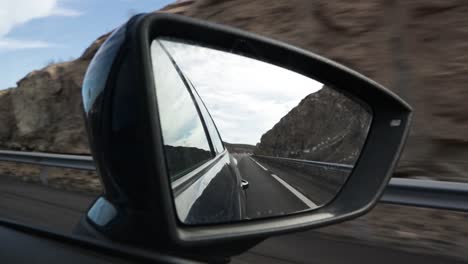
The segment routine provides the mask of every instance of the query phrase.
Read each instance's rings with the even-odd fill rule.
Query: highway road
[[[334,169],[324,165],[308,165],[301,163],[291,162],[283,159],[269,158],[258,156],[254,156],[252,157],[265,167],[293,186],[302,193],[319,205],[324,204],[333,199],[336,194],[340,189],[351,172],[350,170]]]
[[[255,218],[286,214],[309,209],[309,206],[297,196],[294,192],[289,189],[285,182],[278,181],[271,173],[271,172],[248,155],[236,155],[238,167],[241,177],[249,182],[249,187],[246,191],[246,203],[247,217],[251,218]],[[317,206],[310,201],[315,208]]]
[[[343,174],[343,171],[331,171],[319,166],[313,166],[306,171],[294,168],[256,157],[245,154],[233,154],[237,161],[239,170],[241,177],[249,182],[249,187],[246,191],[246,199],[247,217],[252,218],[274,216],[312,209],[324,204],[334,198],[339,188],[338,183],[330,183],[323,180],[338,174]]]
[[[428,264],[463,263],[449,258],[437,257],[406,252],[380,247],[367,245],[355,242],[343,241],[328,237],[324,237],[315,231],[307,231],[268,239],[242,255],[233,258],[232,263],[242,264],[251,263],[261,264],[266,263],[276,264],[319,263],[331,264],[356,263],[365,264],[369,263],[392,264],[397,263]],[[54,231],[66,234],[70,234],[81,217],[95,197],[91,195],[49,188],[40,184],[30,183],[25,183],[16,179],[0,175],[0,217],[5,219],[14,220],[28,225],[44,227]],[[276,203],[276,198],[271,198],[267,203]],[[248,166],[253,165],[247,161]]]

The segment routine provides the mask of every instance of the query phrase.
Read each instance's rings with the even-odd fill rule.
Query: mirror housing
[[[92,153],[106,192],[90,209],[86,221],[101,234],[110,239],[144,246],[180,250],[194,255],[209,249],[210,254],[229,255],[237,254],[265,238],[274,235],[324,226],[355,218],[369,211],[376,204],[392,174],[407,136],[412,115],[411,107],[394,94],[375,82],[339,64],[317,55],[280,42],[228,27],[171,14],[153,13],[133,17],[128,23],[117,29],[101,47],[88,68],[83,85],[83,99],[86,121]],[[229,51],[276,65],[315,79],[327,85],[340,88],[341,92],[348,94],[366,103],[372,110],[373,118],[366,142],[350,176],[336,197],[326,205],[316,210],[291,215],[224,224],[189,226],[180,222],[177,216],[166,166],[154,82],[150,50],[150,42],[159,37],[170,37]]]

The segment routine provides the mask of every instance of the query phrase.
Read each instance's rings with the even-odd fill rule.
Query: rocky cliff
[[[232,143],[224,142],[223,143],[227,150],[231,153],[248,153],[250,154],[254,152],[255,146],[247,144]]]
[[[364,74],[389,88],[401,96],[415,108],[415,120],[406,149],[401,159],[397,174],[404,177],[427,178],[445,180],[468,181],[468,136],[465,131],[468,126],[468,95],[466,87],[468,80],[468,57],[466,53],[468,46],[468,2],[460,0],[436,1],[367,0],[356,2],[341,0],[331,1],[283,0],[277,1],[259,0],[255,1],[243,0],[232,1],[210,0],[199,0],[187,10],[187,15],[229,25],[257,33],[295,45],[335,60]]]
[[[96,40],[78,59],[68,62],[50,65],[42,69],[33,71],[17,82],[18,87],[0,91],[0,148],[7,149],[48,152],[83,154],[88,154],[89,150],[84,126],[81,96],[81,88],[84,74],[90,61],[100,45],[108,35],[104,35]]]
[[[363,73],[388,87],[413,105],[416,113],[414,126],[398,170],[400,176],[433,178],[438,179],[467,181],[468,137],[465,131],[468,126],[467,104],[468,96],[465,87],[468,82],[468,57],[465,53],[468,47],[468,30],[464,30],[468,22],[468,2],[455,0],[445,1],[400,1],[368,0],[352,3],[343,0],[333,1],[282,0],[276,1],[260,0],[256,1],[242,0],[232,1],[210,0],[180,1],[163,9],[164,11],[182,14],[233,26],[293,44],[335,60]],[[80,58],[73,61],[52,65],[32,72],[19,81],[17,87],[0,92],[0,148],[73,153],[89,153],[84,132],[80,101],[80,89],[84,72],[95,51],[105,39],[105,35],[93,43]]]
[[[79,154],[90,154],[84,123],[81,96],[81,89],[84,75],[90,62],[100,46],[111,33],[106,33],[93,42],[83,53],[79,58],[67,62],[49,65],[41,69],[33,71],[17,82],[17,87],[0,91],[0,149]],[[164,12],[179,13],[183,12],[194,1],[179,1],[164,8]]]
[[[318,92],[308,95],[295,107],[283,117],[268,131],[262,135],[260,143],[256,147],[254,154],[259,155],[321,161],[336,163],[354,164],[357,159],[366,139],[372,116],[365,107],[329,87],[324,87]]]

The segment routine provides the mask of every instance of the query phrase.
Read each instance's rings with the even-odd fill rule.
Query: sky
[[[175,1],[173,0],[0,0],[0,90],[16,86],[16,82],[22,78],[31,71],[42,68],[52,61],[66,61],[70,59],[79,57],[83,52],[95,39],[122,24],[135,14],[157,10]]]
[[[277,66],[257,60],[222,51],[172,41],[162,40],[161,42],[166,48],[182,71],[191,81],[206,105],[217,126],[223,140],[230,143],[241,143],[254,145],[259,142],[262,135],[270,129],[305,97],[320,90],[323,84],[305,76]]]

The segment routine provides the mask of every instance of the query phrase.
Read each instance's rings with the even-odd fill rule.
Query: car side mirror
[[[269,236],[324,226],[355,218],[369,211],[378,200],[392,173],[408,133],[412,112],[410,106],[379,84],[335,62],[289,45],[235,29],[175,15],[155,13],[135,17],[114,32],[101,47],[88,68],[83,85],[83,101],[92,152],[106,192],[90,209],[86,219],[97,231],[112,239],[196,253],[213,246],[224,250],[224,255],[236,254],[239,250]]]

